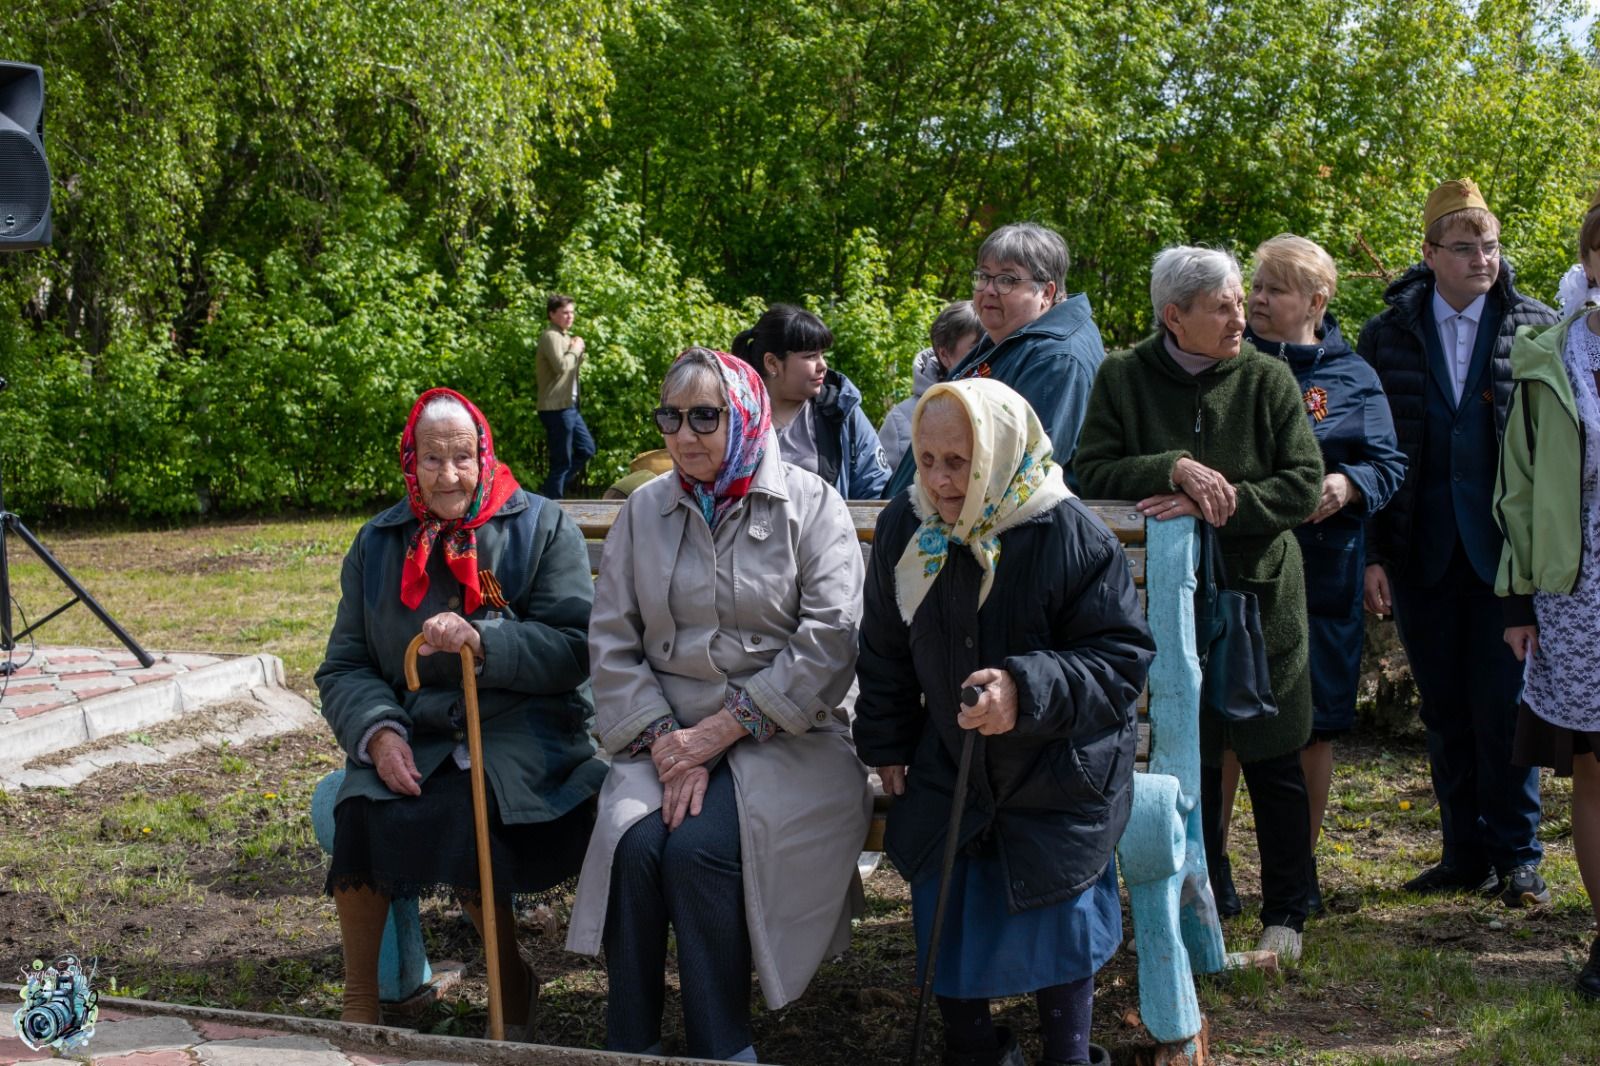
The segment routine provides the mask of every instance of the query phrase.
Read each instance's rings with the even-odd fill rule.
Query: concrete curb
[[[431,1035],[399,1027],[350,1024],[331,1020],[182,1005],[102,995],[98,998],[101,1007],[138,1015],[206,1021],[320,1037],[346,1050],[353,1047],[420,1058],[438,1057],[491,1066],[711,1066],[711,1060],[635,1055],[548,1045],[492,1042],[473,1038]],[[20,993],[20,985],[0,984],[5,998],[15,1001]],[[93,1040],[81,1051],[94,1054]]]
[[[206,704],[230,698],[253,689],[282,686],[284,675],[281,660],[271,654],[259,653],[205,666],[154,681],[88,699],[6,725],[4,763],[20,765],[36,758],[105,737],[142,729],[176,719]]]

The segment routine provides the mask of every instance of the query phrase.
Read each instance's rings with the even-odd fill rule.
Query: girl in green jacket
[[[1600,658],[1593,655],[1595,630],[1600,624],[1600,450],[1588,445],[1600,428],[1600,309],[1590,303],[1552,328],[1519,330],[1511,355],[1515,380],[1497,478],[1495,513],[1505,537],[1496,591],[1506,598],[1506,641],[1525,668],[1524,689],[1513,748],[1513,763],[1524,767],[1545,766],[1573,779],[1572,828],[1575,855],[1596,916],[1600,920],[1600,719]],[[1579,235],[1580,261],[1591,287],[1600,275],[1600,197],[1596,195]],[[1600,1000],[1600,940],[1595,940],[1575,986],[1580,996]]]

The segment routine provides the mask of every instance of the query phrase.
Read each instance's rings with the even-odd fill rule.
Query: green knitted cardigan
[[[1319,504],[1323,466],[1297,381],[1288,365],[1245,344],[1239,355],[1193,376],[1171,359],[1160,332],[1132,348],[1108,356],[1095,380],[1073,465],[1086,497],[1136,500],[1173,490],[1169,477],[1178,458],[1189,457],[1222,473],[1237,490],[1237,510],[1218,532],[1230,587],[1255,593],[1259,600],[1274,695],[1280,708],[1277,717],[1244,725],[1226,725],[1207,716],[1201,722],[1202,762],[1217,766],[1224,748],[1233,748],[1241,762],[1255,762],[1298,750],[1309,738],[1312,716],[1303,556],[1292,532]]]

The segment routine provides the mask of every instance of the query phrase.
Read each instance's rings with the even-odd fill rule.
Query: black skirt
[[[1524,702],[1519,708],[1512,754],[1512,764],[1521,767],[1547,767],[1552,769],[1557,777],[1571,777],[1573,773],[1573,759],[1576,754],[1590,753],[1600,756],[1600,733],[1572,729],[1556,725],[1539,716]]]
[[[423,783],[421,796],[378,801],[356,795],[340,803],[335,812],[335,840],[325,892],[366,887],[392,899],[446,894],[477,903],[481,898],[469,772],[459,768],[449,758]],[[546,892],[577,875],[596,819],[597,800],[593,797],[553,821],[506,825],[501,819],[491,786],[488,793],[489,833],[496,899]]]

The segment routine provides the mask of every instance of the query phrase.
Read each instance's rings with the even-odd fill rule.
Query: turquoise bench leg
[[[1182,935],[1195,973],[1219,973],[1226,964],[1226,951],[1207,873],[1199,808],[1199,710],[1200,672],[1195,643],[1194,598],[1199,542],[1194,518],[1146,522],[1146,563],[1147,615],[1158,649],[1149,677],[1152,740],[1149,772],[1170,775],[1179,781],[1178,812],[1185,820],[1186,844],[1180,914]]]
[[[1133,805],[1130,820],[1118,844],[1119,867],[1130,896],[1137,954],[1141,1017],[1146,1027],[1159,1044],[1187,1043],[1200,1032],[1202,1021],[1195,992],[1189,953],[1180,932],[1180,910],[1184,885],[1183,871],[1186,855],[1185,819],[1179,812],[1180,791],[1177,779],[1165,774],[1145,773],[1135,775]]]
[[[432,974],[425,952],[417,899],[403,899],[392,901],[381,942],[379,962],[379,999],[384,1002],[401,1002],[410,998],[430,983]],[[321,847],[331,855],[334,839],[334,805],[346,771],[337,770],[324,777],[314,791],[311,806],[313,829]]]
[[[1148,773],[1136,775],[1132,816],[1118,847],[1120,869],[1129,891],[1138,957],[1141,1018],[1159,1043],[1182,1045],[1194,1058],[1202,1023],[1192,975],[1221,971],[1226,961],[1219,920],[1207,877],[1199,810],[1199,711],[1200,671],[1195,647],[1193,598],[1199,544],[1193,519],[1146,522],[1146,571],[1147,617],[1158,648],[1148,679],[1151,736]]]

